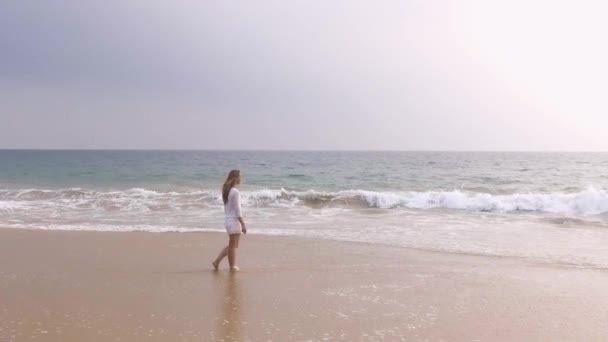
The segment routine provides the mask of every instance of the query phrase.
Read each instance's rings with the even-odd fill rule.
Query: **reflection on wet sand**
[[[241,341],[241,335],[240,328],[241,322],[240,318],[241,302],[241,293],[240,291],[238,277],[235,272],[230,272],[226,274],[216,274],[216,276],[221,283],[219,286],[224,288],[223,296],[220,296],[219,309],[220,307],[222,313],[218,320],[218,324],[219,340],[230,341]]]

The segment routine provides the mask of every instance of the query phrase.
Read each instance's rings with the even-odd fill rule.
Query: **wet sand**
[[[107,233],[0,229],[0,341],[363,341],[606,341],[608,335],[608,271],[562,267],[517,259],[444,254],[377,245],[254,235],[244,236],[239,249],[240,272],[230,273],[225,260],[219,272],[213,272],[210,263],[226,241],[225,234],[203,233]]]

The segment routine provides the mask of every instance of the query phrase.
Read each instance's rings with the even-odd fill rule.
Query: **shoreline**
[[[536,265],[541,267],[558,268],[568,268],[586,270],[608,271],[608,267],[591,263],[580,263],[563,261],[548,259],[532,256],[489,254],[478,253],[474,252],[454,251],[400,245],[381,242],[363,241],[343,239],[330,239],[324,237],[270,234],[254,232],[254,233],[249,232],[246,237],[254,236],[262,238],[310,241],[323,241],[330,243],[349,244],[399,250],[400,252],[407,251],[414,253],[423,253],[445,255],[452,255],[459,257],[487,258],[501,260],[510,260],[531,266]],[[79,230],[67,229],[52,229],[13,227],[9,228],[0,226],[0,230],[19,230],[32,231],[77,233],[114,234],[156,234],[160,235],[165,234],[208,234],[212,235],[225,236],[225,232],[221,229],[213,230],[192,230],[188,229],[178,230],[156,231],[139,230],[127,231],[113,231],[86,229]]]
[[[264,340],[283,341],[362,340],[452,341],[573,340],[600,341],[608,338],[608,272],[519,260],[515,258],[456,254],[358,242],[334,241],[300,237],[257,235],[243,235],[238,253],[239,273],[228,272],[226,259],[218,272],[213,272],[210,263],[228,239],[223,233],[179,233],[56,231],[29,229],[0,228],[0,340],[13,341],[33,340],[42,341],[127,341]]]

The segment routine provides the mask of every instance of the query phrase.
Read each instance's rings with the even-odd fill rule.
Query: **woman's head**
[[[222,195],[223,203],[226,204],[228,200],[228,196],[231,189],[235,186],[239,184],[240,184],[241,179],[240,174],[240,170],[234,170],[230,171],[225,182],[224,183],[222,189]]]

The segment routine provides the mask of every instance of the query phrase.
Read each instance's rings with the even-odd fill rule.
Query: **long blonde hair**
[[[225,205],[228,201],[228,196],[231,189],[239,182],[240,178],[240,170],[235,170],[230,171],[225,182],[224,183],[222,189],[222,196],[223,202]]]

